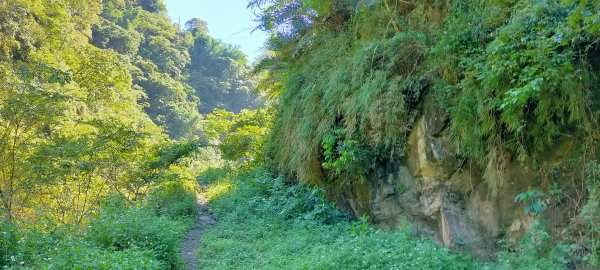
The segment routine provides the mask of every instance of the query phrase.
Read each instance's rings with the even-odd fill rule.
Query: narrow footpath
[[[193,270],[199,269],[198,249],[200,248],[201,238],[205,230],[217,224],[217,222],[214,216],[210,212],[208,208],[208,201],[204,194],[206,189],[202,186],[202,192],[196,194],[199,212],[197,221],[195,227],[188,232],[186,238],[181,247],[181,256],[186,264],[186,269]]]

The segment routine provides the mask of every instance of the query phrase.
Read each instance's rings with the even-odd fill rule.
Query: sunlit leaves
[[[11,54],[0,59],[0,71],[4,80],[0,85],[0,182],[0,201],[4,216],[8,218],[34,218],[41,215],[52,218],[53,222],[74,223],[81,222],[91,209],[97,207],[99,200],[109,192],[136,194],[144,183],[134,181],[143,165],[138,158],[164,138],[157,127],[151,123],[138,103],[141,93],[132,89],[132,77],[115,52],[95,48],[89,44],[89,32],[100,11],[100,2],[96,1],[14,1],[15,7],[6,9],[14,15],[10,20],[21,25],[13,28],[10,22],[0,29],[3,38],[13,40],[6,51]]]
[[[206,122],[205,134],[208,140],[215,144],[218,144],[223,157],[227,160],[248,162],[259,161],[262,157],[262,151],[265,138],[269,130],[271,121],[271,112],[267,109],[262,109],[258,110],[242,110],[240,113],[236,114],[222,110],[216,110],[212,113],[206,116]]]
[[[552,144],[555,139],[569,127],[589,124],[585,110],[591,106],[590,94],[594,91],[595,81],[590,73],[588,60],[581,56],[586,54],[592,32],[587,32],[579,27],[573,28],[572,22],[579,11],[574,6],[542,1],[519,1],[514,3],[504,19],[488,9],[477,9],[466,12],[457,12],[452,16],[436,50],[442,50],[451,56],[458,55],[462,57],[454,67],[444,70],[445,74],[463,74],[459,82],[457,76],[446,76],[446,82],[453,85],[453,90],[449,92],[438,89],[438,95],[449,95],[443,98],[449,105],[452,117],[451,128],[464,154],[481,157],[499,145],[517,154],[520,159],[536,155]],[[472,30],[468,25],[480,25],[487,35],[478,41],[478,28]],[[440,47],[446,44],[453,44],[447,48]],[[476,18],[468,21],[465,17]],[[464,25],[458,30],[457,25]],[[474,132],[473,125],[478,126]],[[439,58],[445,56],[433,55]]]

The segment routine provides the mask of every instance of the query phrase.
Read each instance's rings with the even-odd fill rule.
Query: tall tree
[[[98,201],[107,194],[113,192],[133,194],[134,178],[133,174],[140,166],[137,156],[148,152],[153,146],[164,141],[159,129],[149,119],[138,102],[144,94],[132,87],[132,77],[115,52],[96,48],[89,43],[93,24],[100,20],[101,4],[97,1],[45,1],[14,0],[0,2],[0,11],[4,19],[0,27],[0,73],[3,79],[0,86],[0,207],[5,218],[33,218],[36,212],[53,215],[58,222],[79,222],[85,214],[98,205]]]

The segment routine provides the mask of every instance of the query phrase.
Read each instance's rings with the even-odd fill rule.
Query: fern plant
[[[358,141],[345,138],[346,129],[337,129],[331,134],[327,134],[323,139],[324,161],[322,164],[323,168],[333,170],[338,175],[344,171],[348,171],[359,166],[360,156],[360,150],[358,146]]]

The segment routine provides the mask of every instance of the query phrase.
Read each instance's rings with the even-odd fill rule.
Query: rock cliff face
[[[437,107],[433,101],[427,99],[422,105],[420,115],[409,139],[405,160],[386,161],[379,164],[369,174],[366,181],[339,186],[329,185],[327,189],[329,196],[343,208],[356,216],[368,215],[381,227],[396,228],[402,226],[407,220],[412,223],[418,233],[430,236],[449,248],[466,249],[481,258],[487,258],[494,252],[498,238],[519,239],[533,222],[535,218],[525,214],[521,206],[514,202],[516,196],[532,187],[540,186],[543,181],[560,181],[567,177],[560,177],[563,162],[574,146],[572,142],[562,142],[545,157],[544,171],[556,174],[551,180],[540,180],[540,169],[534,169],[528,164],[516,161],[506,153],[495,153],[494,163],[488,166],[488,172],[471,161],[457,157],[457,152],[446,133],[447,115]],[[549,228],[557,232],[568,223],[569,215],[558,212],[565,207],[550,206],[544,215],[551,217]],[[492,193],[488,183],[492,180],[496,182],[496,194]]]

